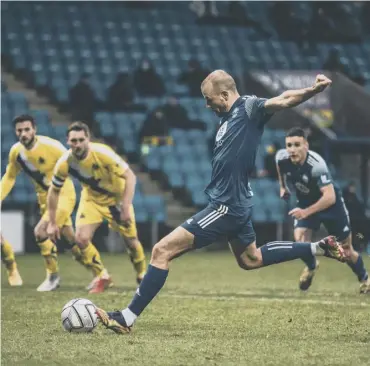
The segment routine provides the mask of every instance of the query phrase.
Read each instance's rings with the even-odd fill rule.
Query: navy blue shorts
[[[246,208],[245,215],[241,216],[232,215],[228,213],[228,207],[211,203],[206,208],[199,212],[189,219],[184,222],[181,226],[194,235],[194,247],[197,249],[207,246],[220,239],[225,238],[229,241],[236,239],[239,239],[241,243],[247,246],[255,241],[256,237],[251,219],[252,215],[252,207]]]
[[[343,198],[341,198],[341,202],[335,205],[335,207],[330,208],[330,212],[327,210],[314,214],[305,219],[299,220],[294,220],[294,228],[307,228],[316,231],[319,229],[321,224],[323,224],[329,234],[335,236],[338,241],[342,241],[346,239],[351,233],[351,229],[349,217],[347,209],[344,203]]]

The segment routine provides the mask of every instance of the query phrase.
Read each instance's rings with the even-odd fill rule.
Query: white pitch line
[[[286,303],[284,302],[307,304],[330,305],[342,306],[361,307],[370,307],[370,302],[347,302],[344,298],[342,301],[328,300],[313,299],[290,297],[288,296],[283,298],[271,297],[264,297],[262,293],[250,292],[237,293],[236,296],[214,294],[210,293],[205,295],[206,294],[179,294],[168,292],[159,295],[160,298],[190,299],[204,300],[229,301],[271,302],[271,303],[275,302]],[[114,295],[114,296],[126,294],[128,293],[108,291],[104,295]],[[366,295],[356,295],[359,296],[368,296]],[[257,297],[250,297],[255,296]]]

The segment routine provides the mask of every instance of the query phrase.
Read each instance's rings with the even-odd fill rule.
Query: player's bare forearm
[[[280,95],[276,97],[267,100],[264,106],[267,112],[272,113],[281,110],[297,106],[310,99],[317,94],[321,92],[331,85],[332,81],[323,75],[318,75],[313,86],[301,89],[293,90],[288,90],[284,92]]]
[[[56,224],[56,213],[59,199],[60,191],[51,186],[49,189],[48,193],[47,202],[47,207],[49,214],[49,219],[51,224]]]
[[[133,173],[131,169],[128,169],[125,173],[124,177],[126,181],[125,188],[122,194],[122,206],[130,206],[132,203],[135,191],[136,181],[136,177],[134,173]]]
[[[308,216],[312,215],[313,214],[324,210],[335,204],[336,200],[335,194],[333,195],[329,193],[327,193],[322,196],[317,202],[310,206],[305,209]]]
[[[1,188],[0,186],[1,194],[1,201],[3,201],[8,195],[11,191],[15,183],[16,179],[16,177],[11,177],[7,172],[3,177],[1,181]]]
[[[312,86],[308,88],[301,89],[295,90],[288,90],[284,92],[280,95],[274,98],[267,100],[265,104],[265,107],[267,111],[275,112],[280,110],[294,107],[308,100],[318,93]]]
[[[280,188],[285,189],[286,187],[285,188],[285,183],[282,177],[278,164],[276,164],[276,166],[278,177],[279,182],[280,186]]]

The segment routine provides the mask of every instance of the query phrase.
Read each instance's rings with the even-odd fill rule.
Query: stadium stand
[[[205,108],[203,99],[186,96],[187,88],[177,82],[179,74],[186,69],[188,61],[194,58],[208,68],[225,68],[241,78],[249,68],[290,70],[299,69],[320,70],[330,50],[334,48],[339,51],[341,61],[353,76],[360,72],[366,83],[370,81],[370,47],[368,42],[356,43],[318,42],[314,54],[308,54],[294,41],[281,38],[275,28],[267,21],[268,13],[263,3],[251,2],[243,3],[249,16],[263,25],[263,34],[253,27],[198,25],[197,17],[190,9],[187,3],[180,3],[174,8],[168,4],[155,2],[145,12],[122,3],[92,3],[34,2],[30,3],[5,3],[3,7],[4,16],[3,51],[10,62],[15,73],[27,71],[26,76],[35,88],[48,88],[58,104],[67,105],[69,89],[76,83],[82,74],[87,73],[99,105],[95,115],[101,136],[108,141],[112,141],[130,156],[141,155],[138,134],[147,113],[164,102],[164,98],[135,98],[135,102],[146,106],[147,111],[128,113],[113,113],[105,110],[107,91],[119,72],[133,71],[142,59],[148,58],[165,82],[166,90],[179,97],[179,102],[187,110],[189,118],[202,120],[206,125],[205,131],[171,129],[174,145],[151,147],[147,153],[141,157],[141,163],[150,172],[162,172],[170,188],[174,191],[187,192],[195,206],[205,206],[206,198],[202,192],[210,177],[210,167],[207,146],[204,142],[213,137],[215,130],[215,120]],[[254,213],[256,222],[283,221],[285,208],[278,198],[276,180],[262,178],[251,182],[255,192],[256,208]],[[149,211],[158,216],[159,221],[165,219],[163,204],[158,197],[147,199],[138,191],[135,199],[139,220],[146,220]],[[258,169],[262,169],[266,146],[276,142],[283,146],[284,130],[266,130],[257,161]],[[46,115],[41,111],[36,111],[41,130],[57,138],[59,131],[51,126]],[[8,111],[15,106],[11,113],[23,106],[22,97],[10,93],[5,95]],[[295,14],[306,22],[309,16],[309,5],[303,2],[294,5]],[[358,6],[346,3],[342,10],[349,16],[358,13]],[[219,3],[219,12],[226,12],[225,4]],[[3,152],[10,144],[7,139]],[[261,194],[266,189],[269,194]]]

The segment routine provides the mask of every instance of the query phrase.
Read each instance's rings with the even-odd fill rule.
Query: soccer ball
[[[61,314],[61,318],[63,327],[66,331],[71,332],[91,332],[96,326],[98,321],[97,316],[95,312],[96,307],[90,300],[86,299],[79,298],[69,301],[63,308]]]

